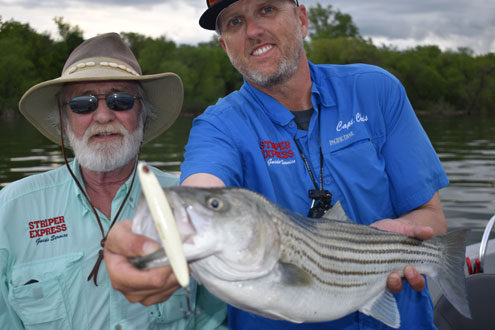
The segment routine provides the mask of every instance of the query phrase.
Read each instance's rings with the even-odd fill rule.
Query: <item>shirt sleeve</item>
[[[7,219],[11,218],[6,209],[8,208],[7,203],[3,197],[2,191],[0,194],[0,329],[23,329],[22,323],[10,305],[8,299],[9,290],[8,287],[8,279],[7,275],[9,271],[9,246],[8,248],[9,241],[7,235],[6,225]]]
[[[424,204],[430,200],[436,191],[448,185],[448,179],[439,159],[426,133],[422,127],[407,97],[405,89],[396,78],[390,75],[390,79],[385,79],[382,98],[383,107],[382,107],[386,136],[382,150],[382,154],[385,160],[385,167],[391,183],[391,196],[394,207],[398,214],[403,214]]]
[[[181,182],[191,175],[197,173],[207,173],[218,177],[228,186],[238,186],[242,184],[242,164],[240,152],[236,146],[235,139],[231,131],[236,130],[236,124],[231,122],[225,117],[223,121],[218,114],[206,113],[195,119],[190,133],[188,142],[185,148],[184,161],[181,165]]]

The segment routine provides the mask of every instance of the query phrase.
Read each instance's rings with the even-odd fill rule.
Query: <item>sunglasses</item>
[[[86,95],[75,97],[69,101],[64,103],[64,106],[68,104],[73,112],[77,114],[85,114],[90,113],[96,110],[100,99],[105,99],[108,108],[114,111],[125,111],[129,110],[133,108],[135,99],[139,99],[141,97],[123,93],[115,93],[109,94]]]

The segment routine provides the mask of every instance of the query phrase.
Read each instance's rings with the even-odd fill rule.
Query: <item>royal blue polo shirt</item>
[[[275,99],[245,82],[241,89],[221,99],[194,120],[181,169],[181,181],[195,173],[207,173],[217,176],[228,186],[244,187],[259,192],[275,202],[306,216],[311,204],[307,191],[315,187],[295,143],[298,141],[318,184],[320,183],[320,145],[323,156],[323,188],[332,192],[333,202],[340,201],[349,218],[358,223],[367,225],[384,218],[395,218],[428,202],[436,191],[448,185],[448,179],[428,138],[414,112],[401,83],[388,72],[375,66],[361,64],[345,65],[315,65],[309,63],[312,81],[311,96],[314,111],[307,131],[299,130],[290,111]],[[269,320],[229,306],[229,328],[237,329],[387,329],[381,322],[357,312],[335,321],[315,324],[295,324],[283,321]],[[401,324],[404,329],[418,328],[425,329],[433,328],[432,303],[427,291],[415,292],[407,283],[401,293],[396,295],[401,315]]]

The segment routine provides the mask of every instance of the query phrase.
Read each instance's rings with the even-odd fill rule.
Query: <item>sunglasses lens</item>
[[[112,110],[117,111],[128,110],[132,108],[134,104],[134,96],[127,94],[111,94],[106,97],[107,106]]]
[[[89,113],[93,111],[97,108],[98,102],[97,98],[93,96],[81,96],[73,98],[69,101],[69,105],[71,109],[74,113],[82,114]]]

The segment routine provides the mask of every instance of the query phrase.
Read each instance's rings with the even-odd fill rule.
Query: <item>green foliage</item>
[[[343,13],[338,10],[333,10],[331,4],[324,8],[318,3],[315,7],[311,7],[308,12],[309,28],[309,37],[314,40],[325,38],[331,38],[350,37],[352,38],[359,37],[358,28],[353,22],[351,16]]]
[[[369,41],[366,41],[360,38],[337,37],[335,38],[323,38],[310,41],[312,42],[306,44],[307,53],[309,58],[316,63],[348,64],[353,63],[366,63],[378,65],[380,58],[379,50]]]
[[[47,33],[38,34],[27,24],[23,24],[12,20],[5,22],[0,19],[0,47],[2,51],[0,57],[0,111],[12,110],[17,109],[17,105],[23,93],[31,86],[42,81],[52,79],[60,75],[63,64],[70,53],[77,45],[83,41],[82,32],[77,27],[73,28],[68,23],[64,23],[61,17],[54,20],[58,26],[62,41],[54,42]]]
[[[315,63],[331,63],[336,64],[367,63],[382,67],[394,74],[403,84],[413,106],[417,111],[433,113],[472,113],[495,114],[495,54],[492,53],[480,56],[473,56],[471,51],[463,48],[457,52],[443,52],[436,46],[420,46],[404,51],[391,50],[385,47],[378,48],[368,41],[357,38],[338,37],[338,38],[312,40],[306,44],[308,58]]]
[[[495,113],[495,53],[476,56],[467,48],[461,48],[456,51],[443,52],[436,46],[422,46],[402,51],[384,46],[376,47],[372,42],[361,37],[350,15],[342,13],[329,5],[325,8],[318,4],[308,10],[309,30],[310,39],[304,43],[308,57],[314,63],[348,64],[353,63],[366,63],[381,66],[396,76],[404,85],[414,108],[419,111],[432,112]],[[199,113],[222,97],[239,88],[243,82],[241,75],[234,69],[215,37],[211,41],[194,45],[178,45],[164,37],[153,38],[132,32],[122,32],[121,36],[133,51],[145,74],[164,72],[175,72],[182,78],[185,92],[183,111],[189,113]],[[72,26],[60,17],[54,18],[60,38],[53,40],[48,34],[35,32],[29,25],[13,21],[3,22],[0,16],[0,116],[2,111],[15,110],[22,95],[26,90],[37,83],[60,76],[63,64],[73,49],[83,41],[83,34],[78,26]]]
[[[52,42],[48,36],[44,34],[38,34],[26,24],[22,24],[11,20],[6,22],[0,21],[0,49],[2,50],[0,58],[0,109],[5,110],[12,110],[17,108],[17,104],[23,91],[51,73],[50,60],[48,49],[52,46]]]

